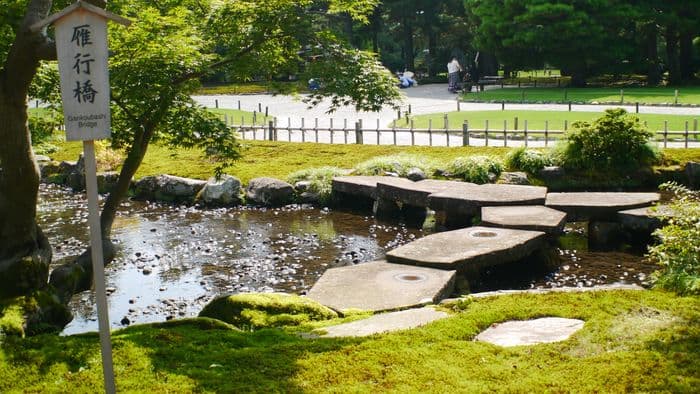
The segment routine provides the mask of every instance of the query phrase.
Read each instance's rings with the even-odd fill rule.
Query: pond
[[[115,221],[113,237],[118,247],[117,257],[106,269],[110,322],[114,329],[128,324],[164,321],[169,319],[196,316],[205,304],[219,294],[259,291],[274,291],[304,294],[328,268],[372,261],[384,257],[385,252],[424,235],[422,231],[397,223],[378,220],[366,213],[347,212],[296,205],[275,209],[245,207],[207,210],[191,207],[130,200],[122,205]],[[639,253],[587,251],[581,227],[568,226],[557,253],[560,257],[556,265],[544,269],[512,264],[487,271],[470,285],[472,291],[570,286],[590,286],[618,282],[644,284],[655,267],[645,262]],[[55,185],[42,185],[40,190],[39,223],[51,240],[54,252],[54,267],[81,253],[88,246],[87,205],[83,195]],[[64,329],[64,335],[97,330],[95,302],[91,290],[73,296],[71,306],[76,318]]]

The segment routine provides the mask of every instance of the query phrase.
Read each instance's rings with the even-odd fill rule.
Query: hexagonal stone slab
[[[540,205],[544,204],[547,191],[547,187],[516,185],[494,184],[483,184],[451,188],[432,194],[428,198],[428,204],[429,208],[439,212],[444,212],[449,215],[477,216],[481,207],[486,206],[535,205]]]
[[[330,269],[325,272],[308,293],[308,297],[322,304],[340,312],[350,309],[368,310],[376,312],[381,311],[402,309],[434,303],[444,298],[453,291],[456,272],[427,268],[394,264],[390,264],[385,261],[376,261],[357,265]]]
[[[567,339],[584,326],[584,321],[576,319],[572,319],[553,317],[548,317],[531,320],[523,321],[511,321],[493,325],[488,329],[478,334],[475,340],[506,347],[556,342],[562,341]]]
[[[337,192],[344,193],[349,195],[358,196],[375,199],[376,197],[376,190],[378,181],[387,184],[411,184],[415,182],[403,178],[384,176],[342,176],[340,177],[334,177],[332,181],[332,188],[333,192]]]
[[[392,183],[378,182],[377,187],[377,198],[399,202],[417,207],[427,207],[429,195],[451,189],[458,189],[463,190],[468,187],[472,187],[477,185],[469,183],[456,181],[432,180],[428,179],[422,181],[403,183],[394,182]]]
[[[449,317],[448,313],[442,311],[438,311],[430,307],[425,307],[381,314],[372,316],[368,318],[352,322],[324,328],[325,334],[320,335],[324,337],[357,337],[408,329],[419,327],[434,321]]]
[[[533,206],[515,206],[493,207],[482,207],[481,212],[481,225],[485,226],[536,231],[541,231],[550,234],[558,234],[562,232],[566,221],[566,213],[539,205]]]
[[[603,220],[612,218],[619,211],[649,206],[660,199],[659,193],[636,193],[614,192],[574,192],[572,193],[548,193],[545,205],[551,208],[563,211],[569,214],[569,220],[576,220],[599,219]]]
[[[661,205],[656,207],[647,207],[628,210],[618,212],[617,217],[619,221],[625,229],[642,232],[646,232],[650,233],[663,225],[664,218],[673,217],[674,213],[668,206]]]
[[[546,236],[544,232],[486,227],[470,227],[463,229],[438,233],[424,237],[388,252],[386,257],[389,262],[463,271],[515,261],[527,256],[545,245]]]

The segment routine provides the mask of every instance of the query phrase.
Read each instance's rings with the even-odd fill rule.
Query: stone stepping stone
[[[566,220],[566,213],[549,208],[542,205],[536,205],[532,206],[515,206],[493,207],[481,207],[481,225],[485,226],[537,231],[541,231],[550,234],[558,234],[562,233]]]
[[[339,192],[354,196],[359,196],[374,199],[376,198],[377,183],[381,182],[385,184],[412,184],[414,182],[404,178],[385,176],[342,176],[340,177],[334,177],[332,181],[332,188],[333,192]]]
[[[466,190],[467,188],[477,186],[477,185],[470,183],[455,181],[433,180],[429,179],[415,182],[410,181],[401,183],[396,182],[388,183],[380,181],[377,186],[377,197],[389,201],[395,201],[417,207],[425,208],[428,207],[428,200],[430,195],[451,189],[455,189]]]
[[[406,264],[445,269],[464,271],[515,261],[527,256],[545,245],[546,234],[542,232],[488,227],[470,227],[468,228],[432,234],[399,247],[387,253],[386,259],[391,263]]]
[[[451,188],[429,195],[429,208],[438,212],[445,212],[446,215],[475,216],[479,214],[481,207],[488,206],[533,205],[543,205],[547,194],[547,188],[538,186],[511,185],[499,184],[486,184],[480,185],[466,184],[471,186]]]
[[[576,319],[572,319],[553,317],[548,317],[531,320],[521,321],[511,321],[493,325],[489,328],[476,336],[475,341],[486,342],[497,345],[507,347],[564,341],[584,326],[584,321]]]
[[[650,233],[662,226],[666,217],[673,217],[674,215],[673,211],[667,206],[662,205],[653,208],[651,207],[639,208],[628,210],[618,212],[617,216],[619,221],[624,228],[635,231]]]
[[[599,220],[612,221],[616,218],[616,213],[620,211],[649,206],[661,199],[659,193],[636,193],[614,192],[574,192],[572,193],[548,193],[545,205],[551,208],[563,211],[569,214],[569,220]]]
[[[307,294],[308,297],[328,307],[340,312],[351,309],[371,311],[375,312],[410,308],[437,302],[449,295],[453,291],[456,272],[428,268],[393,264],[381,260],[357,265],[330,269],[325,272]]]
[[[366,319],[324,328],[322,330],[326,332],[320,336],[325,337],[359,337],[414,328],[422,326],[434,321],[449,317],[448,313],[442,311],[438,311],[429,307],[425,307],[375,315]]]

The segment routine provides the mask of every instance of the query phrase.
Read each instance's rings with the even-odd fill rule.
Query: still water
[[[304,294],[328,268],[367,262],[384,257],[385,252],[424,235],[421,230],[410,228],[400,223],[379,221],[365,213],[354,213],[296,205],[278,209],[240,208],[206,210],[190,207],[128,200],[120,208],[112,234],[118,248],[117,258],[106,268],[110,323],[114,329],[129,324],[162,321],[169,319],[196,316],[205,304],[220,294],[257,291],[274,291]],[[558,249],[558,264],[544,268],[510,265],[484,272],[482,277],[470,284],[472,291],[542,287],[587,286],[618,282],[644,284],[655,267],[645,262],[639,253],[587,251],[581,227],[570,226]],[[87,204],[83,195],[55,185],[41,185],[39,215],[40,224],[51,240],[54,252],[54,267],[83,252],[88,245]],[[75,295],[71,303],[75,318],[64,330],[64,335],[95,330],[97,326],[93,292],[88,291]]]

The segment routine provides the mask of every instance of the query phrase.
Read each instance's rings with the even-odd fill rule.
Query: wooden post
[[[301,132],[302,142],[305,142],[305,118],[302,117],[301,122],[301,129],[300,127]]]
[[[504,123],[503,130],[503,146],[506,147],[507,147],[507,120],[504,120],[503,125]]]
[[[238,100],[237,107],[238,110],[241,110],[241,102],[242,101]]]
[[[549,129],[549,127],[548,120],[545,120],[545,147],[549,146],[548,145]]]
[[[253,125],[257,124],[256,123],[257,113],[256,111],[253,111]]]
[[[355,143],[360,145],[363,144],[362,125],[362,124],[361,120],[358,120],[355,124]]]
[[[502,112],[503,111],[505,110],[505,102],[503,99],[501,104],[502,108]]]
[[[348,133],[347,122],[347,118],[344,118],[343,132],[344,138],[344,144],[348,144]]]
[[[564,131],[567,131],[568,129],[568,120],[565,119],[564,122]]]
[[[269,141],[273,141],[275,140],[274,135],[274,123],[273,121],[269,121],[268,124],[268,139]]]
[[[624,102],[624,89],[620,89],[620,104],[622,105]]]
[[[675,89],[674,94],[674,104],[677,105],[678,103],[678,89]]]
[[[685,124],[685,131],[684,138],[685,136],[684,143],[684,148],[686,149],[688,148],[689,138],[689,123],[686,119]]]
[[[215,99],[215,108],[218,109],[219,107],[218,99]]]
[[[331,118],[330,121],[330,129],[329,127],[330,135],[330,144],[332,144],[334,143],[334,139],[333,122],[333,118]]]
[[[488,120],[485,120],[485,146],[489,146],[488,136],[489,122]]]
[[[397,136],[396,125],[396,121],[394,120],[392,125],[393,141],[393,145],[397,145]]]
[[[459,99],[456,100],[457,108],[457,112],[460,112],[461,108],[460,107],[460,103]]]
[[[378,118],[376,121],[376,145],[380,146],[380,121]]]
[[[292,141],[291,136],[291,118],[288,117],[288,124],[287,128],[288,134],[288,142],[290,142]]]
[[[514,118],[514,130],[517,131],[518,129],[518,124],[519,120],[517,116],[515,117]]]
[[[268,117],[268,108],[266,105],[265,110],[265,117]]]
[[[664,122],[664,148],[668,147],[667,146],[668,136],[668,122],[666,119]]]
[[[469,146],[470,141],[469,140],[469,132],[468,121],[465,120],[462,127],[462,145],[465,146]]]
[[[261,103],[258,103],[258,112],[262,112],[262,108]]]
[[[525,120],[524,121],[524,146],[527,147],[528,147],[528,123],[527,119]]]
[[[315,118],[314,127],[315,142],[317,143],[319,142],[318,137],[318,118]]]
[[[409,130],[411,135],[411,146],[414,146],[415,144],[415,138],[414,125],[414,121],[412,118],[410,121],[410,126]]]
[[[572,110],[572,103],[573,102],[569,101],[568,106],[568,111],[571,112]]]
[[[412,114],[412,108],[410,103],[408,106],[408,114]]]
[[[96,173],[96,164],[94,144],[94,140],[85,140],[83,143],[85,164],[86,191],[88,199],[88,219],[91,243],[91,254],[95,292],[98,310],[98,322],[102,356],[103,372],[105,383],[105,392],[110,393],[116,393],[116,388],[114,378],[110,329],[108,313],[108,306],[105,287],[104,259],[103,254],[98,195]]]
[[[429,141],[429,146],[432,146],[432,119],[429,119],[428,133]]]
[[[443,116],[443,121],[444,129],[448,129],[448,115],[445,113]]]
[[[639,113],[639,102],[636,102],[635,105],[635,112],[638,113]]]

